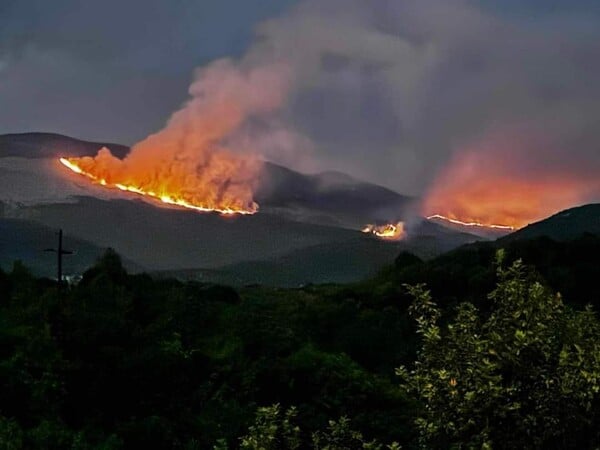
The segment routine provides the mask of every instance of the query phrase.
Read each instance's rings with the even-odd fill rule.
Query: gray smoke
[[[488,136],[519,135],[519,144],[506,155],[519,151],[519,169],[523,174],[562,171],[600,174],[600,28],[598,15],[557,13],[538,17],[503,14],[467,0],[305,0],[256,26],[254,42],[236,61],[242,71],[263,65],[286,64],[293,75],[284,106],[271,116],[247,121],[229,140],[228,147],[261,152],[266,158],[306,170],[336,169],[383,184],[404,193],[422,194],[455,154],[486,141]],[[108,82],[77,59],[64,59],[64,53],[56,52],[44,62],[37,47],[24,47],[20,62],[31,61],[0,72],[0,100],[11,97],[16,84],[24,91],[23,79],[33,83],[32,68],[43,72],[50,63],[86,78],[85,89],[94,89],[94,82]],[[161,80],[149,77],[139,85],[121,86],[120,92],[139,89],[139,94],[151,102],[154,95],[160,97]],[[68,98],[79,109],[77,92],[51,91],[40,110],[51,109],[49,105]],[[145,118],[149,132],[160,128],[155,115]],[[160,100],[163,118],[176,105]],[[496,146],[481,145],[482,151],[503,151]],[[113,49],[89,50],[106,57]],[[35,115],[40,112],[30,104],[25,107]],[[50,77],[47,84],[50,89],[58,82]],[[178,35],[175,26],[166,35]],[[87,99],[90,110],[95,106]]]
[[[455,152],[498,133],[517,134],[522,137],[518,149],[524,153],[520,170],[535,173],[557,170],[600,174],[600,86],[600,29],[583,17],[554,17],[532,22],[507,16],[492,15],[463,0],[397,0],[365,2],[358,0],[318,0],[304,2],[284,16],[264,23],[258,29],[259,41],[246,57],[271,58],[288,62],[293,68],[296,82],[284,118],[313,145],[311,166],[341,169],[370,180],[375,180],[403,192],[421,193]]]

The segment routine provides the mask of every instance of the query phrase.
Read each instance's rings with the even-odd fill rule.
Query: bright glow
[[[60,158],[59,161],[65,166],[74,172],[78,174],[83,174],[83,171],[76,165],[70,162],[68,159],[64,158]],[[89,178],[94,179],[96,178],[90,175],[91,174],[86,174]],[[104,183],[100,182],[102,183],[100,184],[106,184]]]
[[[155,199],[169,205],[177,206],[203,212],[217,212],[224,215],[242,214],[243,215],[253,214],[258,211],[258,206],[254,203],[251,208],[245,209],[236,207],[218,206],[212,207],[204,205],[191,203],[182,198],[178,197],[176,193],[163,193],[159,195],[152,191],[147,191],[140,187],[121,183],[109,183],[106,179],[101,179],[89,172],[85,171],[77,165],[77,162],[71,159],[64,158],[60,158],[59,161],[70,170],[87,178],[93,182],[110,189],[116,189]]]
[[[552,157],[552,143],[528,134],[521,135],[505,131],[489,134],[457,151],[447,164],[442,168],[425,194],[420,213],[426,217],[434,217],[464,226],[478,226],[508,230],[521,228],[564,209],[600,198],[600,177],[594,166],[585,167],[569,160],[559,164],[545,164],[545,152]]]
[[[400,240],[404,238],[406,234],[403,222],[399,222],[395,224],[388,224],[380,225],[368,224],[361,230],[363,233],[367,233],[372,234],[378,237],[383,239],[394,240]]]
[[[466,222],[448,217],[439,214],[435,214],[427,217],[428,220],[437,219],[445,221],[462,226],[473,227],[490,228],[510,231],[515,230],[515,227],[507,225],[490,224],[477,222]]]

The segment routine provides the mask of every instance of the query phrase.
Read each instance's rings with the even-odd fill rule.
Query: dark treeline
[[[405,253],[373,279],[353,285],[307,286],[301,289],[271,289],[255,286],[241,289],[126,274],[116,253],[109,250],[77,285],[58,289],[54,281],[34,278],[19,262],[9,272],[0,272],[0,449],[237,448],[382,448],[371,442],[398,443],[404,448],[452,448],[464,441],[464,448],[550,448],[592,448],[597,427],[595,383],[600,375],[600,354],[590,342],[599,340],[594,314],[573,312],[600,300],[600,238],[588,235],[564,244],[545,239],[508,243],[504,265],[519,258],[536,269],[499,272],[494,245],[472,245],[427,262]],[[531,427],[537,439],[502,435],[520,417],[552,423],[551,431]],[[537,389],[538,379],[523,376],[523,354],[549,384],[561,385],[560,394]],[[451,362],[466,359],[475,367],[487,367],[491,357],[493,365],[470,376],[468,385],[450,373],[465,371]],[[500,419],[493,417],[515,393],[540,396],[540,402],[523,399]],[[435,385],[434,378],[450,386],[447,398],[422,391],[422,386]],[[563,365],[578,346],[592,366]],[[521,319],[521,311],[527,318],[507,337],[493,327],[502,322],[505,330]],[[453,403],[458,396],[469,399],[484,396],[500,403],[483,406],[474,400]],[[467,329],[483,339],[476,342],[455,335],[455,329]],[[564,294],[559,307],[554,304],[553,290]],[[432,297],[422,289],[406,287],[426,282]],[[548,350],[540,341],[556,339],[556,345]],[[505,348],[505,354],[492,357],[486,352]],[[576,320],[581,333],[569,335]],[[492,429],[482,431],[477,425],[486,421]],[[551,408],[558,408],[569,417],[556,416]],[[454,357],[449,361],[432,347]],[[442,326],[431,318],[440,315]],[[501,315],[510,310],[510,320]]]

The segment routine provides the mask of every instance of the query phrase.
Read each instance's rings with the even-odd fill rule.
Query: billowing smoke
[[[494,133],[489,133],[457,152],[435,179],[425,196],[422,208],[423,215],[439,214],[451,219],[486,224],[504,225],[518,228],[572,206],[600,199],[600,178],[597,166],[582,167],[577,160],[563,161],[557,139],[552,137],[552,130],[526,130],[504,129]]]
[[[191,100],[172,116],[164,129],[135,145],[123,160],[114,157],[107,148],[101,149],[96,157],[70,158],[69,161],[95,180],[110,187],[126,187],[132,191],[147,194],[157,198],[203,208],[225,211],[253,212],[257,207],[253,200],[253,193],[257,183],[261,166],[261,160],[256,152],[238,153],[227,147],[227,140],[247,121],[271,114],[278,109],[284,100],[289,82],[289,72],[284,64],[271,63],[254,67],[246,67],[242,64],[236,65],[231,60],[219,60],[198,72],[196,79],[189,89]]]
[[[600,200],[597,178],[600,173],[600,84],[600,27],[596,26],[599,19],[573,15],[552,15],[528,20],[483,9],[466,0],[383,0],[371,3],[358,0],[308,0],[284,16],[265,23],[257,29],[261,39],[251,52],[285,60],[295,75],[290,99],[281,115],[311,142],[313,151],[306,167],[337,168],[401,191],[424,196],[424,213],[443,213],[490,222],[506,222],[517,227],[577,203]]]
[[[251,205],[261,157],[308,170],[336,168],[406,193],[426,196],[424,207],[427,213],[441,213],[520,225],[573,203],[600,199],[594,176],[600,173],[600,86],[600,30],[596,19],[572,15],[551,15],[529,20],[486,10],[468,0],[305,0],[283,15],[258,25],[255,42],[239,61],[221,60],[200,71],[190,90],[193,99],[171,118],[165,129],[133,147],[132,153],[122,162],[105,155],[99,159],[111,165],[121,178],[177,179],[179,191],[200,192],[202,202],[223,200],[245,207]],[[514,200],[519,194],[528,200]]]

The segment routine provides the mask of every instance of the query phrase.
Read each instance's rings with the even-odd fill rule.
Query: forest
[[[589,234],[564,242],[541,238],[504,243],[482,243],[466,246],[426,262],[407,252],[371,279],[348,285],[309,285],[294,289],[247,286],[239,288],[127,273],[117,252],[108,250],[77,284],[58,286],[55,280],[37,278],[19,262],[0,272],[0,449],[334,449],[512,449],[516,448],[591,449],[600,446],[600,323],[596,314],[600,301],[600,237]]]

